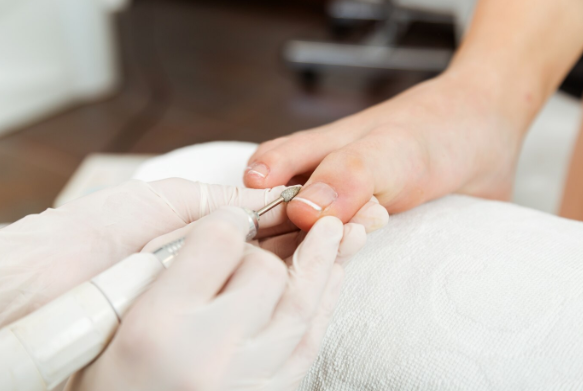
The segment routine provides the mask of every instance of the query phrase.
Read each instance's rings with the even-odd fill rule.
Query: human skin
[[[421,84],[383,103],[330,124],[263,143],[249,161],[249,166],[244,175],[245,185],[254,188],[265,188],[287,183],[293,176],[310,176],[303,190],[288,206],[289,219],[306,231],[322,216],[333,215],[347,222],[374,194],[390,213],[400,212],[450,193],[458,193],[492,199],[506,200],[510,197],[517,159],[524,136],[532,120],[583,50],[583,3],[579,0],[482,0],[477,6],[473,22],[463,43],[446,71],[438,77]]]
[[[574,147],[571,159],[568,173],[566,181],[559,215],[566,218],[583,221],[583,181],[580,179],[583,178],[583,122],[580,127],[578,138]]]

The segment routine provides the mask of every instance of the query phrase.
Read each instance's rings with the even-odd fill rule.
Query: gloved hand
[[[0,231],[0,327],[24,316],[77,285],[88,280],[134,252],[139,252],[149,242],[160,236],[187,226],[201,217],[222,206],[229,205],[258,209],[278,197],[283,187],[270,190],[253,190],[214,185],[208,185],[177,179],[169,179],[151,183],[134,181],[98,192],[67,204],[57,209],[50,209],[38,215],[30,215]],[[262,217],[260,235],[269,247],[295,246],[299,234],[292,232],[296,228],[287,219],[284,206],[280,206]],[[353,219],[371,229],[385,224],[388,217],[381,207],[369,204]],[[279,233],[285,234],[278,239],[269,237]]]
[[[120,328],[105,352],[91,365],[73,377],[68,386],[69,390],[81,391],[98,390],[148,391],[195,390],[245,390],[282,391],[295,389],[315,358],[339,293],[344,269],[338,262],[349,257],[364,244],[365,234],[363,227],[352,223],[345,226],[337,218],[327,217],[318,221],[292,255],[286,246],[280,248],[280,256],[287,259],[289,270],[281,259],[272,253],[244,242],[248,222],[246,214],[236,207],[216,211],[189,227],[185,243],[173,264],[134,304],[122,321]]]

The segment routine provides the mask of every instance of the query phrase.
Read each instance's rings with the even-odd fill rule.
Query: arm
[[[555,90],[583,51],[583,2],[576,0],[521,0],[509,2],[501,0],[483,0],[478,3],[470,29],[451,65],[448,72],[474,85],[488,95],[488,99],[499,102],[495,109],[511,120],[516,131],[525,131],[546,100]]]

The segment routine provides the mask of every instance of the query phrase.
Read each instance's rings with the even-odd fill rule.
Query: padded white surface
[[[369,242],[347,268],[345,286],[319,358],[302,384],[301,391],[420,390],[572,390],[583,388],[583,224],[509,204],[481,200],[460,196],[450,196],[393,217],[386,228],[369,236]]]
[[[172,177],[176,177],[213,184],[219,184],[243,187],[243,174],[249,158],[257,148],[257,144],[252,143],[231,141],[233,142],[213,142],[188,146],[173,151],[151,159],[142,164],[132,178],[144,181],[153,181]]]

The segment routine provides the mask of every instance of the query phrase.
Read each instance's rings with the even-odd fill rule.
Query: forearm
[[[472,24],[459,50],[446,74],[476,85],[478,92],[493,103],[495,108],[513,123],[515,129],[525,131],[536,114],[549,96],[556,89],[583,49],[583,1],[576,0],[481,0],[477,6]]]

